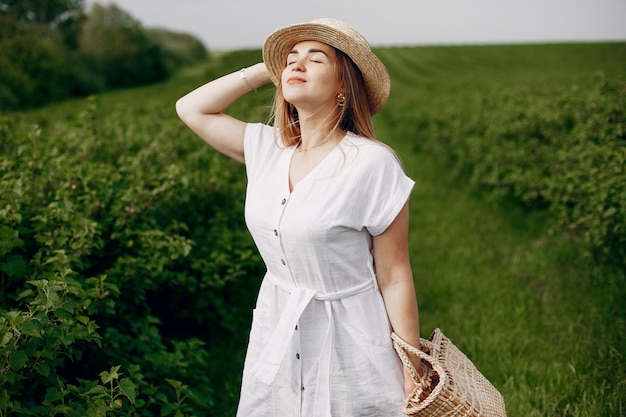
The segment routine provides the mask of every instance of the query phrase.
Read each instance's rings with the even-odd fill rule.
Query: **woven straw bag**
[[[404,414],[415,417],[506,417],[505,404],[501,394],[477,369],[473,363],[444,335],[440,329],[435,329],[429,340],[421,339],[421,349],[412,346],[393,333],[392,338],[393,344],[400,358],[414,380],[417,386],[413,392],[406,400],[403,406]],[[415,355],[421,359],[423,377],[420,378],[411,361],[409,355]]]

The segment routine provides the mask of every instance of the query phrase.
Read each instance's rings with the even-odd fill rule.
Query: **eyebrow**
[[[328,57],[328,55],[324,50],[316,48],[312,48],[308,50],[307,53],[322,53]],[[294,49],[287,55],[298,54],[299,54],[299,51],[295,49]]]

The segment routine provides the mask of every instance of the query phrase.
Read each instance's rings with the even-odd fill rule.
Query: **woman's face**
[[[304,41],[295,45],[287,57],[286,65],[282,73],[282,89],[285,100],[295,106],[300,111],[304,110],[315,112],[324,107],[336,108],[337,104],[336,98],[340,88],[337,73],[337,58],[335,49],[329,45],[316,41]]]

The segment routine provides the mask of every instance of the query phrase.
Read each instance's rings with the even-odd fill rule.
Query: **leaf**
[[[107,392],[107,388],[101,385],[96,385],[88,390],[85,394],[86,395],[104,394],[108,393]]]
[[[183,389],[187,388],[188,387],[181,382],[180,381],[168,378],[165,378],[166,380],[177,392],[182,390]]]
[[[10,396],[7,390],[5,388],[4,390],[0,392],[0,406],[4,409],[9,408],[7,407],[12,405],[12,403],[8,400],[10,400]]]
[[[0,347],[4,347],[5,346],[10,342],[13,337],[13,333],[8,331],[2,336],[2,337],[0,340]]]
[[[119,369],[120,369],[121,365],[117,365],[119,366],[112,366],[109,372],[105,371],[101,372],[99,375],[103,383],[106,384],[112,381],[112,380],[116,380],[120,377],[121,373],[118,373]]]
[[[42,338],[41,330],[38,327],[33,321],[27,321],[22,324],[22,325],[20,329],[23,334],[38,338]]]
[[[102,371],[99,375],[101,379],[101,381],[105,384],[109,383],[111,380],[112,379],[110,373],[106,371]]]
[[[97,404],[94,406],[90,406],[90,407],[87,411],[87,417],[106,417],[107,408],[106,405],[102,404]]]
[[[171,414],[176,408],[176,404],[166,403],[161,407],[160,414],[161,417],[167,416]]]
[[[28,357],[26,353],[22,351],[16,351],[9,357],[9,361],[12,367],[13,368],[17,371],[19,371],[28,361]]]
[[[38,363],[35,367],[36,371],[42,376],[47,378],[50,374],[50,367],[48,362],[40,362],[42,363]]]
[[[62,342],[65,347],[69,346],[75,342],[75,338],[69,335],[64,335],[60,337],[60,341]]]
[[[124,378],[119,381],[119,388],[122,393],[127,397],[133,405],[135,401],[137,388],[130,378]]]
[[[4,225],[0,226],[0,256],[3,256],[8,253],[14,248],[23,246],[23,240],[19,239],[19,235],[18,231]]]
[[[63,384],[61,381],[58,388],[54,386],[49,388],[46,392],[44,399],[44,403],[52,403],[62,401],[67,393],[63,388]]]
[[[4,271],[6,273],[10,276],[15,277],[24,277],[26,273],[27,265],[22,256],[16,255],[8,255],[5,262],[0,266],[0,270]]]
[[[27,297],[32,297],[30,296],[34,295],[34,291],[30,288],[20,292],[18,295],[17,300],[21,300]]]
[[[111,378],[116,380],[120,378],[121,373],[118,372],[121,367],[121,365],[119,365],[111,367],[110,374],[111,374]]]

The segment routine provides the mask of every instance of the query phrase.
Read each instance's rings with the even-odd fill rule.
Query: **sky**
[[[626,0],[297,0],[96,0],[101,4],[114,3],[140,21],[144,27],[159,27],[191,34],[200,39],[210,51],[260,48],[267,36],[276,29],[294,23],[306,22],[320,17],[329,17],[339,19],[353,26],[364,35],[372,46],[398,46],[533,43],[567,42],[626,41]],[[88,6],[95,4],[95,0],[87,0]]]

